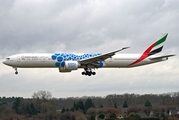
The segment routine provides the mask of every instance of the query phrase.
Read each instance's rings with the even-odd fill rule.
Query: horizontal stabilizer
[[[156,60],[166,58],[171,57],[176,55],[166,55],[164,56],[157,57],[151,58],[148,59],[152,60]]]

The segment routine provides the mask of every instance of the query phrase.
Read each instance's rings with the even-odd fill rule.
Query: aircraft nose
[[[3,60],[2,63],[6,65],[10,64],[9,63],[8,60],[9,62],[9,58],[7,58]]]
[[[3,60],[2,63],[5,64],[6,64],[6,60]]]

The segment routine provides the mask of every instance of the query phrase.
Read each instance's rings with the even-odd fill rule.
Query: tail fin
[[[168,35],[168,33],[164,33],[166,34],[163,34],[163,36],[150,46],[144,53],[144,54],[148,54],[148,56],[153,55],[162,51],[163,46],[166,39]]]
[[[162,51],[163,45],[168,35],[168,33],[164,33],[166,34],[163,34],[163,36],[155,42],[149,47],[145,50],[145,51],[141,56],[141,57],[129,65],[133,65],[143,60],[148,57],[148,56],[153,55]]]

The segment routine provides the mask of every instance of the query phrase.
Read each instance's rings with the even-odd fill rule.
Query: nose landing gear
[[[15,73],[17,76],[18,73],[17,68],[13,68],[15,69]]]

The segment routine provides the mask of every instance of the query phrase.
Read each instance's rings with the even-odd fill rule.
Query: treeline
[[[116,118],[118,114],[121,114],[121,108],[128,108],[126,117],[134,116],[134,113],[141,111],[145,112],[148,117],[151,110],[152,111],[163,111],[162,114],[168,113],[170,108],[171,109],[179,107],[179,92],[173,92],[161,94],[147,94],[143,95],[135,94],[111,94],[104,97],[88,96],[80,97],[58,98],[53,98],[51,93],[48,91],[40,91],[33,93],[32,98],[26,99],[22,97],[0,97],[0,118],[5,118],[9,117],[9,119],[13,118],[20,119],[31,118],[36,119],[34,118],[49,119],[61,119],[61,120],[81,118],[82,119],[91,119],[96,117],[93,115],[99,115],[98,117],[102,119],[107,114],[109,118]],[[162,117],[159,114],[158,117]]]
[[[60,99],[55,98],[52,100],[56,101],[56,106],[57,104],[58,108],[65,108],[63,107],[69,108],[73,106],[74,101],[82,100],[83,102],[87,99],[90,98],[93,102],[96,107],[104,106],[105,107],[111,107],[122,106],[125,100],[127,102],[128,106],[144,106],[144,104],[148,99],[152,105],[156,105],[173,106],[179,106],[179,92],[169,92],[171,93],[155,94],[147,94],[143,95],[135,94],[128,94],[128,93],[120,95],[121,94],[112,94],[108,95],[105,97],[88,96],[80,97],[81,98],[77,97],[62,98],[58,98]]]
[[[9,102],[14,102],[16,98],[19,98],[17,97],[7,97],[3,96],[5,97],[0,97],[0,102],[6,102],[11,103]],[[21,96],[21,98],[22,98],[22,97]]]
[[[25,99],[26,100],[32,100],[35,98],[41,97],[39,98],[42,99],[47,99],[56,104],[55,109],[70,108],[74,105],[74,102],[78,102],[80,100],[84,102],[89,98],[91,99],[96,107],[100,107],[101,105],[105,107],[111,107],[118,106],[122,106],[125,100],[127,102],[129,106],[135,106],[144,105],[144,104],[147,100],[151,102],[154,105],[162,105],[179,106],[179,92],[174,92],[159,94],[146,94],[142,95],[136,94],[127,94],[129,93],[123,94],[111,94],[104,97],[92,96],[75,97],[61,98],[52,98],[52,94],[49,92],[50,93],[41,93],[42,95],[40,96],[37,95],[40,94],[40,93],[35,93],[33,95],[32,94],[33,98]],[[0,97],[0,101],[1,103],[6,102],[11,103],[9,102],[14,102],[17,97],[7,97],[9,98],[4,97]],[[42,98],[46,95],[45,94],[47,95],[46,98]],[[23,99],[25,98],[21,97],[19,98]],[[41,91],[39,92],[43,92],[45,91]]]

